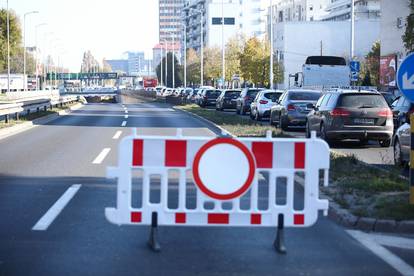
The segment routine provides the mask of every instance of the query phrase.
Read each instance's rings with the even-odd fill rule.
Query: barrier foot
[[[286,254],[286,249],[284,239],[284,216],[283,214],[279,214],[278,217],[278,224],[276,238],[274,242],[274,246],[277,252],[281,254]]]
[[[155,252],[159,252],[161,248],[159,243],[158,240],[158,222],[157,215],[159,215],[155,212],[153,212],[152,215],[152,220],[151,225],[150,234],[148,242],[148,246]]]

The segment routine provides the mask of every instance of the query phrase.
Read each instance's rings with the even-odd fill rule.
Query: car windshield
[[[320,98],[321,94],[320,93],[310,92],[290,92],[289,95],[288,99],[292,101],[316,101]]]
[[[355,108],[379,108],[386,107],[388,106],[386,101],[385,100],[382,95],[374,94],[368,95],[370,94],[359,95],[361,94],[352,94],[348,95],[342,95],[339,100],[338,105],[338,106],[342,107]]]
[[[254,89],[256,90],[248,90],[246,94],[246,96],[252,97],[252,98],[256,97],[256,95],[262,90],[258,90]]]

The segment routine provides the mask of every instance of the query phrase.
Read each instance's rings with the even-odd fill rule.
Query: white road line
[[[355,230],[348,230],[347,232],[354,238],[360,242],[360,243],[366,247],[373,253],[379,257],[403,275],[414,275],[414,268],[382,246],[380,244],[376,243],[374,239],[368,234]]]
[[[410,250],[414,250],[414,239],[405,238],[392,236],[387,235],[371,234],[370,235],[375,241],[376,242],[384,246],[387,246],[401,248]]]
[[[92,163],[95,164],[101,164],[107,155],[110,151],[112,149],[108,148],[104,148],[101,152],[94,160]]]
[[[120,135],[121,137],[122,131],[117,131],[113,137],[112,139],[116,139],[114,140],[119,139]]]
[[[48,228],[65,207],[78,191],[81,187],[83,185],[77,184],[70,186],[66,191],[54,204],[40,219],[33,227],[32,230],[37,231],[44,231],[48,229]]]
[[[127,123],[127,121],[123,121],[121,125],[123,127],[125,127]]]
[[[124,115],[125,119],[128,119],[129,115],[125,115],[125,117]]]
[[[125,110],[125,113],[128,113],[128,110]]]

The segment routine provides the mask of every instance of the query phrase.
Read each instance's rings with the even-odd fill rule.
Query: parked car
[[[164,92],[163,91],[163,96],[167,97],[165,96],[171,96],[173,93],[173,89],[171,88],[166,88]]]
[[[244,115],[248,112],[250,112],[250,106],[252,102],[260,91],[265,90],[261,88],[244,88],[240,94],[236,101],[236,113]]]
[[[399,127],[395,133],[393,140],[394,158],[395,165],[399,166],[403,166],[407,165],[410,161],[411,141],[411,129],[409,117],[408,115],[406,119],[408,121]]]
[[[199,100],[199,105],[202,107],[211,106],[215,106],[216,104],[217,99],[220,95],[221,94],[220,90],[212,89],[205,89],[201,94]]]
[[[270,110],[272,106],[276,104],[278,100],[283,93],[283,91],[279,90],[278,91],[274,90],[264,90],[259,92],[254,100],[251,104],[251,108],[250,117],[255,120],[259,121],[263,118],[270,117]]]
[[[401,96],[394,100],[394,101],[391,105],[392,110],[393,114],[394,130],[398,129],[405,121],[406,117],[414,112],[414,104],[412,103],[407,99],[403,96]]]
[[[364,144],[370,140],[374,140],[378,141],[382,147],[390,147],[393,131],[393,125],[392,112],[383,96],[377,92],[348,90],[327,93],[321,97],[307,117],[306,130],[308,138],[311,131],[316,131],[322,138],[328,142],[349,139],[358,139]]]
[[[195,89],[191,91],[190,92],[187,97],[187,102],[194,103],[195,103],[196,96],[199,90],[200,89]]]
[[[220,95],[217,100],[216,105],[216,109],[218,110],[231,109],[236,109],[236,101],[239,96],[241,92],[240,90],[233,90],[230,89],[226,90],[222,90]]]
[[[272,106],[270,112],[270,124],[272,125],[279,126],[281,129],[286,130],[290,127],[305,127],[307,119],[306,117],[321,96],[321,92],[315,90],[293,89],[285,91],[279,99],[276,105]]]
[[[386,101],[389,106],[391,106],[394,101],[396,100],[396,96],[393,93],[389,92],[379,92],[382,94]]]

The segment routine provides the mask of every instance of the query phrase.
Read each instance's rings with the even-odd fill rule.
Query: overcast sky
[[[26,16],[26,31],[27,35],[26,46],[35,46],[35,26],[44,23],[48,25],[38,27],[38,44],[41,49],[50,48],[50,44],[55,44],[61,54],[64,66],[74,70],[79,70],[83,52],[89,49],[101,61],[103,57],[109,59],[120,58],[125,51],[145,51],[147,58],[152,56],[152,48],[158,41],[158,0],[119,0],[113,1],[104,0],[9,0],[9,7],[17,12],[23,25],[23,14],[30,11],[39,11],[39,13]],[[1,7],[6,7],[6,0],[0,0]]]

